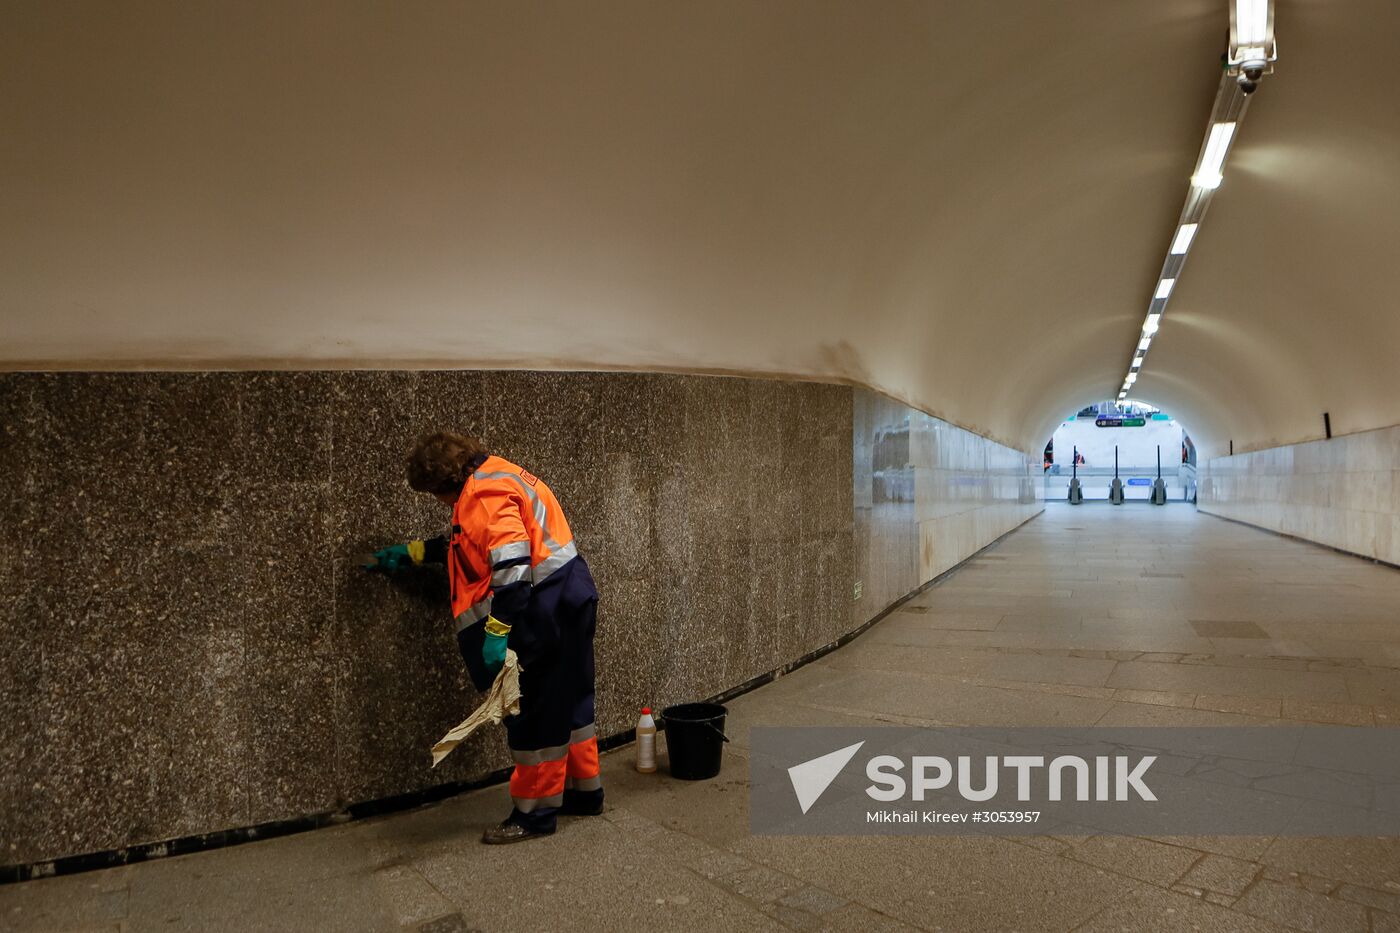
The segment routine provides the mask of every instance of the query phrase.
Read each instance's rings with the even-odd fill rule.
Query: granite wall
[[[1044,510],[1040,460],[871,391],[856,389],[853,401],[853,454],[855,509],[855,578],[861,595],[852,603],[852,624],[858,625]]]
[[[1400,425],[1384,429],[1212,459],[1201,465],[1197,507],[1202,511],[1324,544],[1366,557],[1400,565]]]
[[[607,735],[633,726],[637,707],[710,696],[816,649],[849,630],[853,579],[852,389],[820,384],[671,375],[490,372],[0,374],[0,535],[0,679],[0,863],[15,864],[294,817],[484,774],[508,764],[499,730],[488,730],[431,772],[427,748],[477,702],[457,657],[443,576],[425,569],[391,580],[359,570],[358,556],[379,545],[440,532],[447,512],[403,485],[400,457],[415,433],[440,426],[469,431],[546,479],[558,493],[601,588],[598,652],[600,730]]]
[[[1033,459],[868,391],[823,384],[655,374],[484,372],[0,374],[0,530],[7,545],[0,553],[0,863],[17,864],[302,816],[486,774],[509,764],[498,730],[476,737],[433,772],[426,748],[477,702],[456,653],[443,575],[425,567],[391,580],[359,569],[360,556],[379,545],[440,532],[447,511],[401,482],[401,455],[416,433],[443,426],[477,434],[495,451],[545,477],[561,498],[603,594],[597,647],[599,724],[604,735],[629,729],[639,708],[713,695],[825,646],[1042,509]]]

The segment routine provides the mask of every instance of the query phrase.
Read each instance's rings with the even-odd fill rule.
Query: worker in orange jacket
[[[513,843],[555,832],[557,813],[595,815],[602,811],[603,798],[595,733],[593,641],[598,593],[559,503],[545,483],[521,467],[488,453],[476,439],[441,431],[418,440],[407,458],[407,478],[412,489],[432,494],[452,510],[451,534],[427,541],[412,541],[378,551],[370,568],[393,573],[406,564],[446,563],[459,648],[476,688],[487,690],[504,662],[507,645],[516,652],[521,664],[521,713],[504,720],[515,766],[509,783],[513,809],[507,820],[484,831],[483,843]]]

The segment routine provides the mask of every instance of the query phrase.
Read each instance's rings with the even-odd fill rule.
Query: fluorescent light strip
[[[1184,257],[1191,249],[1212,191],[1223,183],[1223,168],[1244,110],[1240,96],[1254,90],[1252,84],[1241,90],[1233,85],[1237,74],[1242,85],[1246,79],[1237,66],[1246,59],[1272,61],[1273,42],[1271,16],[1273,0],[1231,0],[1233,17],[1229,48],[1225,57],[1229,69],[1222,77],[1215,107],[1196,169],[1191,178],[1194,190],[1188,194],[1187,207],[1183,208],[1182,217],[1195,216],[1196,222],[1178,223],[1169,248],[1168,264],[1172,256]],[[1145,363],[1145,354],[1160,326],[1162,313],[1176,283],[1176,274],[1159,279],[1125,380],[1117,397],[1121,401],[1127,397]],[[1218,119],[1228,113],[1240,114],[1234,119]],[[1179,270],[1183,259],[1174,265]],[[1251,81],[1258,77],[1250,73]]]
[[[1222,122],[1212,125],[1197,173],[1192,177],[1192,182],[1195,186],[1206,189],[1217,189],[1223,180],[1223,166],[1236,126],[1236,122]]]
[[[1198,228],[1198,223],[1183,224],[1179,227],[1169,251],[1173,255],[1183,255],[1188,251]]]
[[[1236,31],[1235,40],[1238,45],[1265,44],[1268,38],[1268,0],[1235,0],[1235,25]]]

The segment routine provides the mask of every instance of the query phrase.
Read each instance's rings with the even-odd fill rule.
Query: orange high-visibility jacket
[[[489,456],[469,478],[455,506],[448,550],[448,568],[452,594],[452,608],[458,631],[491,615],[512,626],[522,620],[531,586],[541,584],[578,555],[573,536],[560,505],[547,485],[528,471],[497,456]]]

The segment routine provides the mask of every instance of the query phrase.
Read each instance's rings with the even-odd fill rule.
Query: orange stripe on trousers
[[[516,764],[509,783],[510,795],[516,798],[539,799],[561,794],[564,790],[567,764],[565,758],[532,765]]]
[[[591,737],[580,742],[572,744],[569,748],[567,756],[567,776],[574,778],[586,778],[597,777],[600,773],[599,756],[596,737]]]

